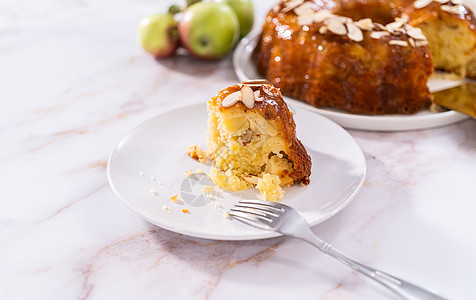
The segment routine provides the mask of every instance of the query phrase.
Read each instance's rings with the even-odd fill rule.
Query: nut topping
[[[416,27],[413,27],[409,25],[406,26],[406,31],[408,35],[416,40],[426,40],[426,38],[423,34],[421,29]]]
[[[425,7],[430,4],[430,3],[434,1],[432,0],[418,0],[413,3],[415,4],[413,4],[415,8],[420,9]]]
[[[331,16],[333,15],[329,12],[331,11],[323,10],[321,10],[313,14],[314,23],[315,22],[322,22]]]
[[[446,12],[453,14],[459,14],[463,12],[465,12],[465,10],[464,6],[458,5],[455,6],[441,5],[441,9]]]
[[[298,23],[298,25],[302,26],[306,26],[311,25],[314,21],[314,15],[312,14],[306,14],[304,15],[299,15],[297,19]]]
[[[252,80],[248,80],[240,82],[244,85],[251,86],[261,86],[263,84],[270,84],[270,82],[268,80],[264,79],[256,79]]]
[[[262,102],[263,100],[263,98],[261,98],[260,91],[261,90],[256,90],[258,91],[254,91],[254,95],[256,103],[257,102]]]
[[[312,2],[306,2],[304,3],[298,7],[294,9],[294,11],[298,16],[305,15],[309,15],[313,13],[314,13],[314,9],[312,8],[313,4]]]
[[[345,35],[347,34],[347,30],[345,26],[341,21],[337,19],[331,18],[332,19],[328,19],[323,22],[327,25],[327,29],[332,32],[339,35]]]
[[[354,21],[347,17],[332,14],[331,11],[325,9],[317,11],[314,10],[314,2],[301,0],[289,0],[284,2],[282,12],[287,12],[293,10],[297,17],[297,24],[301,26],[308,26],[314,23],[321,23],[319,27],[319,34],[325,34],[329,32],[337,35],[346,36],[351,40],[355,42],[360,42],[364,40],[364,35],[363,31],[370,31],[371,38],[376,39],[380,39],[386,36],[399,36],[406,35],[409,41],[403,40],[390,40],[389,45],[408,46],[417,47],[428,44],[425,37],[420,29],[411,26],[407,23],[411,20],[408,15],[403,13],[392,22],[386,25],[375,23],[369,18],[362,19],[358,21]],[[420,9],[427,6],[434,1],[440,4],[442,10],[452,14],[463,14],[467,9],[461,5],[464,0],[416,0],[413,4],[415,8]],[[444,4],[452,2],[449,6]]]
[[[238,102],[238,98],[237,97],[242,93],[239,91],[232,93],[225,97],[225,98],[221,103],[222,106],[225,107],[229,107],[233,105]]]
[[[415,41],[415,45],[418,47],[424,46],[428,45],[428,41],[427,40],[424,40],[420,41]]]
[[[321,26],[319,29],[319,33],[322,34],[323,34],[327,33],[328,29],[326,26]]]
[[[371,32],[370,36],[375,39],[379,39],[385,36],[390,36],[390,33],[386,31],[373,31],[375,32]]]
[[[244,85],[241,89],[242,102],[247,108],[251,109],[254,107],[255,101],[253,90],[252,91],[251,87]]]
[[[303,0],[292,0],[285,3],[285,8],[281,9],[283,10],[281,11],[285,13],[290,11],[302,4],[305,1]]]
[[[358,27],[353,23],[346,23],[347,28],[348,32],[347,35],[350,39],[354,41],[359,42],[363,40],[363,34],[359,27]]]
[[[390,40],[389,43],[389,45],[395,45],[399,46],[406,47],[408,46],[408,42],[407,41],[399,40]]]
[[[362,30],[368,31],[372,30],[373,26],[373,23],[371,19],[369,18],[364,18],[366,19],[362,19],[356,22],[355,21],[355,25],[361,29]]]

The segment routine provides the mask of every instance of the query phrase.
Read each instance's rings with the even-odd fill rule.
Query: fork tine
[[[254,211],[258,213],[262,213],[264,215],[262,216],[270,215],[274,217],[278,217],[279,215],[275,213],[276,211],[277,210],[272,210],[270,211],[267,207],[259,206],[261,205],[249,204],[245,204],[237,203],[235,206],[236,208],[240,208],[249,209],[245,212],[249,212]]]
[[[254,200],[242,200],[238,202],[240,203],[239,204],[251,205],[262,206],[262,209],[266,208],[281,212],[285,210],[284,209],[285,206],[279,203],[275,202],[268,201]]]
[[[267,225],[260,220],[259,217],[248,213],[244,213],[239,211],[230,211],[229,214],[230,216],[239,221],[246,224],[260,229],[269,230],[273,230],[272,226]]]
[[[230,211],[243,213],[248,214],[250,214],[264,221],[271,222],[272,222],[272,219],[268,218],[267,219],[267,214],[258,210],[244,208],[242,207],[236,207],[236,206],[232,208],[231,207]]]

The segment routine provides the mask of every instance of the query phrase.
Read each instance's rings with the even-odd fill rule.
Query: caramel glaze
[[[263,115],[265,119],[276,121],[277,128],[278,132],[281,132],[287,148],[286,151],[287,157],[293,164],[294,171],[290,176],[295,183],[302,183],[306,185],[310,183],[311,168],[312,164],[311,159],[301,141],[297,138],[296,133],[295,124],[292,113],[288,108],[282,97],[280,90],[269,84],[264,84],[260,86],[252,87],[253,91],[260,90],[260,97],[264,100],[255,102],[253,110],[258,111]],[[240,91],[241,87],[238,85],[233,85],[221,91],[209,101],[221,111],[228,109],[228,107],[222,107],[221,103],[226,96],[235,92]],[[239,101],[231,107],[238,107],[246,113],[249,109],[240,101]]]
[[[422,23],[431,18],[435,18],[442,19],[445,17],[450,16],[454,19],[459,19],[460,23],[468,27],[471,31],[475,31],[476,25],[476,21],[473,13],[471,9],[463,5],[465,10],[461,10],[459,14],[449,14],[441,10],[441,6],[436,2],[432,2],[424,8],[420,9],[417,9],[412,5],[406,7],[403,12],[410,16],[410,20],[409,24],[413,26],[417,26]],[[444,5],[453,6],[453,5],[450,1]]]
[[[303,100],[317,107],[332,107],[350,112],[373,115],[378,114],[409,114],[417,112],[431,105],[431,96],[426,84],[433,71],[433,63],[428,46],[418,47],[389,45],[389,40],[395,39],[408,41],[408,35],[386,36],[379,39],[370,38],[370,31],[364,31],[364,41],[355,43],[347,37],[330,33],[320,34],[319,29],[323,23],[314,23],[308,26],[297,25],[297,17],[293,11],[285,13],[271,10],[266,18],[262,33],[253,56],[259,73],[280,89],[285,95]],[[397,6],[392,6],[387,2],[372,0],[339,1],[337,6],[333,6],[334,1],[323,1],[322,8],[330,9],[336,15],[351,16],[356,19],[371,17],[377,21],[387,22],[404,10]],[[372,10],[365,10],[370,6]]]

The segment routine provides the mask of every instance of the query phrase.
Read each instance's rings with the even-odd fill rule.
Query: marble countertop
[[[158,62],[143,52],[136,40],[137,25],[142,17],[166,9],[168,3],[156,1],[32,0],[0,2],[0,179],[0,299],[372,299],[396,299],[394,295],[373,282],[301,241],[281,237],[254,241],[216,241],[187,237],[152,225],[128,209],[111,191],[106,176],[107,157],[118,140],[127,130],[163,111],[192,103],[203,103],[221,89],[237,81],[230,57],[218,62],[202,62],[183,55]],[[368,174],[365,184],[354,200],[336,216],[313,228],[315,233],[338,248],[365,263],[428,288],[437,290],[450,299],[473,299],[476,295],[476,200],[476,120],[470,119],[454,125],[434,129],[394,133],[349,131],[361,147],[367,160]],[[257,21],[261,19],[273,1],[256,1]]]

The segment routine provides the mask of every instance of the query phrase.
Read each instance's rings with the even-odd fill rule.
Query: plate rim
[[[374,116],[366,115],[352,114],[344,112],[334,111],[332,109],[320,108],[315,107],[298,99],[293,98],[286,96],[282,96],[286,101],[290,101],[297,106],[317,114],[322,115],[335,122],[339,125],[347,129],[381,132],[381,131],[390,132],[411,131],[425,129],[436,128],[451,125],[469,119],[470,117],[458,112],[451,110],[443,112],[420,115],[378,115]],[[244,37],[238,44],[233,53],[232,62],[235,73],[239,80],[242,81],[253,79],[248,77],[240,62],[243,58],[248,60],[251,52],[245,49],[251,46],[254,51],[256,42],[262,30],[254,30]],[[378,128],[377,124],[384,122]],[[442,119],[447,121],[437,122]]]
[[[156,119],[168,113],[180,110],[187,107],[196,107],[203,106],[203,103],[192,103],[167,109],[137,124],[125,132],[114,145],[107,159],[107,167],[106,172],[109,185],[114,194],[130,209],[140,217],[150,223],[164,229],[191,237],[215,240],[231,241],[250,240],[257,240],[277,237],[283,235],[277,232],[264,230],[259,234],[254,233],[250,234],[234,236],[218,234],[211,235],[204,233],[191,232],[189,230],[172,226],[159,222],[142,209],[133,204],[120,193],[117,187],[114,183],[111,167],[114,156],[117,152],[119,146],[130,134]],[[321,115],[316,116],[324,122],[329,122],[349,138],[354,143],[358,150],[363,169],[359,175],[359,181],[353,191],[339,204],[337,208],[326,214],[324,218],[317,219],[312,222],[308,222],[310,227],[312,227],[324,222],[333,217],[347,207],[360,191],[364,184],[367,177],[367,162],[365,156],[361,147],[348,131],[335,122]],[[234,222],[240,222],[236,220],[230,220]]]

